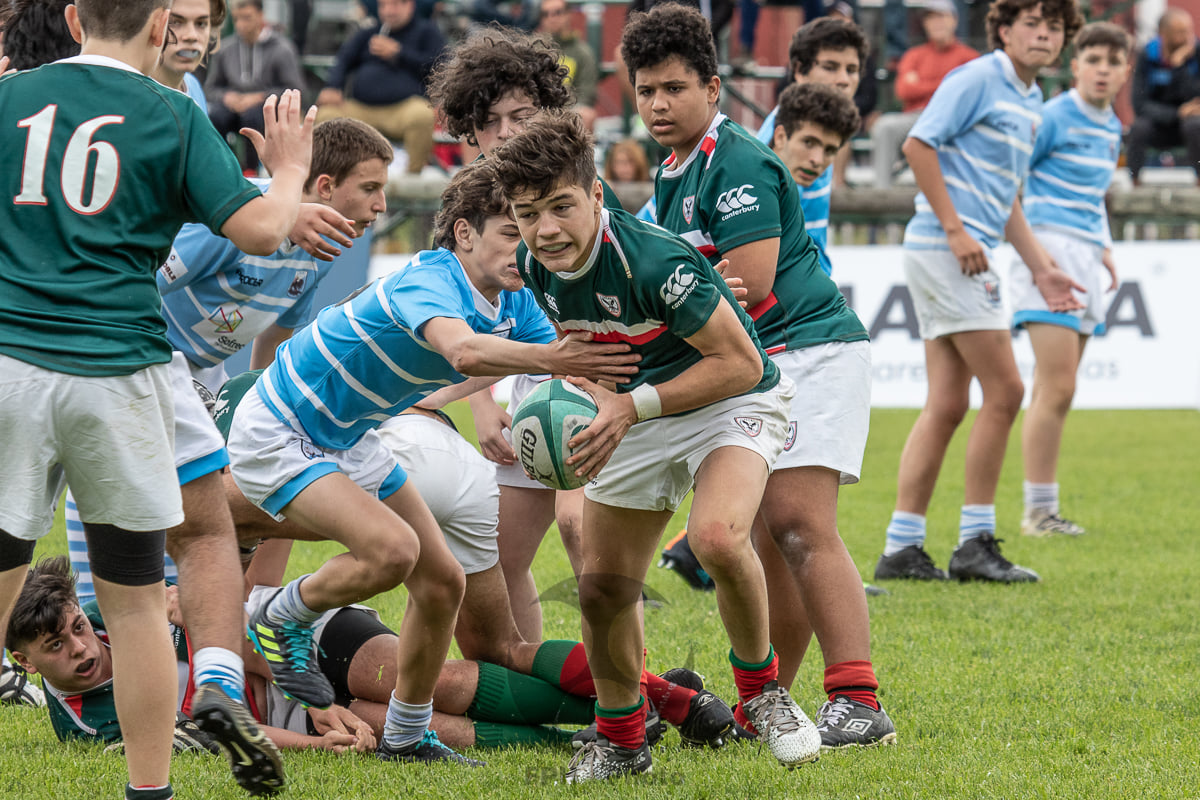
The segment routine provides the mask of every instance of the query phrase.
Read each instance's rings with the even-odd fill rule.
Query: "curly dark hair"
[[[504,195],[509,198],[530,191],[538,198],[546,197],[558,187],[565,185],[578,185],[588,189],[594,186],[597,175],[595,166],[593,139],[577,113],[568,112],[551,114],[531,124],[521,133],[497,148],[490,159],[495,165],[495,177]]]
[[[64,10],[73,0],[16,0],[11,7],[11,15],[5,25],[4,45],[3,52],[10,58],[10,68],[21,70],[32,69],[57,60],[79,54],[80,46],[71,35],[64,16]]]
[[[427,94],[431,102],[444,114],[448,133],[476,147],[475,131],[484,127],[490,108],[506,94],[514,90],[524,92],[541,110],[561,109],[573,102],[573,94],[565,83],[569,69],[560,63],[560,54],[551,40],[492,25],[471,35],[436,65],[428,81]]]
[[[860,116],[852,100],[843,93],[828,85],[809,83],[802,84],[792,83],[780,96],[775,125],[783,127],[788,138],[804,123],[812,123],[838,135],[844,144],[860,127]]]
[[[5,635],[6,646],[10,650],[23,650],[25,645],[48,633],[57,632],[65,612],[79,606],[75,591],[74,575],[67,556],[56,556],[42,559],[31,568],[12,610]]]
[[[1064,32],[1064,43],[1071,42],[1084,23],[1084,19],[1079,10],[1076,0],[993,0],[986,18],[986,29],[989,49],[1002,49],[1004,45],[999,34],[1000,27],[1011,27],[1022,11],[1033,9],[1040,5],[1043,17],[1052,20],[1056,19],[1062,21]]]
[[[465,219],[475,231],[482,231],[487,219],[498,216],[511,216],[511,208],[507,198],[500,188],[492,159],[479,159],[463,168],[455,175],[441,195],[441,207],[435,216],[433,224],[434,245],[453,251],[456,243],[454,231],[455,223],[460,219]]]
[[[688,67],[697,73],[701,82],[705,83],[718,73],[718,60],[709,22],[696,8],[675,3],[659,3],[648,12],[631,14],[623,31],[620,48],[621,56],[628,69],[630,81],[636,85],[636,74],[639,69],[653,68],[673,57],[679,58]]]
[[[798,72],[802,75],[808,75],[822,50],[836,50],[854,49],[858,53],[860,70],[865,63],[870,48],[866,36],[858,25],[848,20],[829,17],[820,17],[799,28],[793,36],[789,49],[790,78]]]

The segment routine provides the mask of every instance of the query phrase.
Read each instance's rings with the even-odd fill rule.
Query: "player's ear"
[[[469,221],[464,218],[460,218],[455,221],[453,228],[456,244],[456,251],[461,250],[469,252],[473,249],[474,237],[474,231]]]
[[[776,125],[773,135],[773,142],[772,147],[776,152],[780,152],[784,147],[787,140],[787,136],[784,127],[781,125]]]
[[[77,8],[73,3],[64,8],[64,14],[68,29],[73,39],[78,43],[82,44],[83,38],[82,28],[79,21]]]
[[[592,196],[597,204],[597,211],[603,207],[604,200],[603,185],[599,177],[597,177],[592,188]]]
[[[720,94],[721,80],[720,75],[713,75],[705,86],[707,99],[709,103],[714,105],[718,102]]]
[[[38,672],[36,666],[31,662],[29,660],[25,654],[19,651],[11,650],[9,652],[13,660],[29,674],[34,674]]]
[[[321,174],[317,176],[314,187],[318,196],[322,200],[327,202],[332,199],[332,192],[335,186],[332,176],[325,174]]]
[[[157,8],[151,12],[149,25],[150,39],[151,45],[160,50],[166,42],[170,13],[170,7]]]

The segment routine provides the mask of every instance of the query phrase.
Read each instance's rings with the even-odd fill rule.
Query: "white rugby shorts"
[[[963,274],[957,258],[948,250],[923,250],[904,248],[903,263],[907,283],[917,316],[920,335],[926,341],[954,333],[983,330],[1007,330],[1010,323],[1003,304],[1000,278],[992,268],[971,277]],[[985,249],[989,263],[993,263],[993,253]]]
[[[1109,299],[1106,295],[1111,278],[1102,261],[1103,249],[1090,241],[1058,231],[1038,227],[1034,232],[1038,240],[1065,273],[1086,289],[1085,294],[1075,293],[1077,298],[1086,305],[1084,309],[1068,312],[1053,312],[1049,310],[1044,298],[1033,282],[1031,273],[1019,256],[1014,254],[1009,280],[1011,291],[1014,327],[1021,327],[1028,323],[1046,323],[1072,329],[1083,335],[1103,335]]]

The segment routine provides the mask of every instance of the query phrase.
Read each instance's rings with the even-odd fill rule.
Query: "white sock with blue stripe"
[[[194,680],[197,686],[212,682],[218,683],[232,699],[244,704],[245,700],[244,688],[245,684],[244,666],[241,657],[227,649],[218,647],[204,647],[193,654],[191,662]]]
[[[432,719],[432,702],[416,705],[405,703],[398,700],[393,692],[390,696],[384,726],[383,739],[390,748],[398,750],[418,743],[423,737]]]
[[[275,624],[279,624],[290,621],[307,627],[317,620],[324,612],[311,610],[303,601],[300,592],[301,582],[309,576],[307,574],[293,580],[278,593],[273,598],[267,606],[266,613],[268,620]]]
[[[908,512],[894,511],[886,532],[885,556],[891,556],[903,549],[912,546],[923,547],[926,536],[926,516]]]
[[[1026,513],[1036,510],[1052,514],[1057,514],[1059,510],[1059,483],[1034,483],[1024,480],[1023,487],[1024,505]]]
[[[959,541],[960,545],[983,534],[994,534],[996,526],[995,504],[988,505],[963,505],[960,518],[960,536]]]

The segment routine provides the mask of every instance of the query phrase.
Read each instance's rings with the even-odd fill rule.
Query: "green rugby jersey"
[[[217,231],[237,209],[261,193],[242,176],[236,157],[189,96],[163,86],[116,60],[94,56],[81,56],[0,78],[0,184],[0,353],[53,371],[90,376],[124,375],[171,359],[155,276],[183,222],[198,221]]]
[[[779,237],[778,263],[772,293],[749,311],[763,345],[769,354],[835,341],[868,340],[868,334],[831,279],[820,269],[817,246],[806,232],[796,183],[773,151],[719,112],[701,142],[682,164],[676,165],[673,155],[666,160],[656,176],[655,194],[658,223],[698,248],[714,264],[734,248],[765,239]]]
[[[631,383],[617,386],[617,392],[626,393],[642,383],[659,384],[675,377],[700,360],[701,354],[684,340],[704,327],[722,296],[732,305],[755,344],[763,363],[763,376],[751,392],[762,392],[777,385],[780,372],[760,346],[751,320],[738,304],[722,278],[700,253],[677,237],[621,210],[601,209],[601,227],[592,252],[584,266],[569,275],[549,271],[533,257],[523,242],[518,248],[517,258],[524,280],[551,320],[565,331],[592,331],[596,342],[627,342],[643,358]]]

